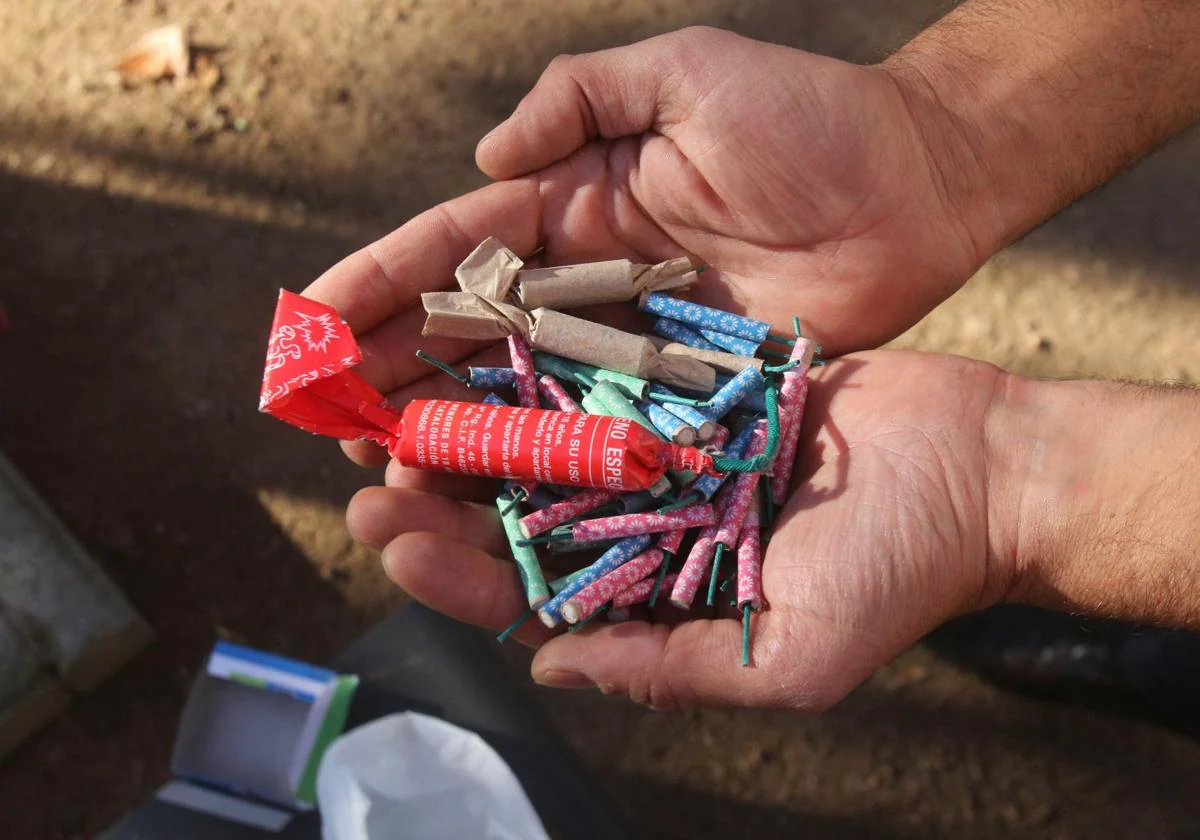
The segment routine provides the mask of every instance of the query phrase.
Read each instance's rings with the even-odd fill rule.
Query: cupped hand
[[[985,257],[944,192],[940,150],[929,145],[928,104],[887,69],[854,65],[709,29],[688,29],[621,48],[556,59],[510,117],[479,143],[477,163],[499,182],[434,208],[336,265],[306,291],[336,307],[360,336],[366,359],[360,372],[396,400],[446,391],[449,381],[422,382],[431,370],[412,356],[417,346],[456,362],[482,349],[467,341],[419,338],[423,318],[419,293],[453,286],[453,269],[484,237],[494,236],[524,257],[543,247],[542,261],[555,264],[625,257],[652,263],[686,253],[711,266],[694,293],[698,301],[751,314],[786,329],[793,314],[809,323],[828,354],[873,347],[903,331],[955,290]],[[379,460],[379,453],[351,446],[357,461]]]
[[[741,668],[741,631],[738,619],[696,606],[693,613],[657,607],[653,623],[642,619],[609,626],[598,620],[576,634],[555,634],[531,619],[516,637],[540,648],[533,662],[534,679],[553,686],[593,686],[659,707],[724,704],[823,709],[837,701],[880,666],[948,618],[998,601],[1013,581],[1002,493],[989,486],[989,411],[1007,376],[992,366],[955,357],[886,351],[850,355],[816,371],[808,400],[793,495],[781,512],[765,555],[763,583],[768,609],[753,618],[752,668]],[[449,498],[469,487],[461,478],[414,473],[392,465],[388,486],[361,491],[351,504],[348,519],[356,538],[381,548],[388,576],[420,601],[459,619],[496,629],[510,624],[526,608],[514,564],[504,558],[505,544],[494,507]]]

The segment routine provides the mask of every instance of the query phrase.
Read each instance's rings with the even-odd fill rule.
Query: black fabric
[[[348,727],[354,727],[388,714],[409,710],[435,715],[479,734],[505,759],[521,781],[552,838],[587,840],[628,837],[628,832],[528,692],[516,680],[498,656],[493,639],[479,631],[446,618],[414,603],[398,610],[349,647],[331,666],[341,673],[357,673],[362,680],[349,712]],[[319,816],[313,813],[299,815],[278,835],[238,825],[153,799],[126,816],[102,835],[102,840],[144,840],[151,837],[178,840],[317,840],[320,836]]]

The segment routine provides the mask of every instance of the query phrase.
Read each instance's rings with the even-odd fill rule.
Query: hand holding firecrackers
[[[747,638],[742,660],[749,665],[749,615],[763,604],[758,574],[750,567],[761,559],[756,487],[799,424],[797,406],[813,354],[808,341],[774,338],[765,323],[667,297],[659,290],[688,288],[697,278],[686,258],[647,267],[620,260],[523,272],[520,259],[494,240],[486,240],[455,272],[463,292],[425,294],[428,334],[506,338],[512,367],[470,367],[465,375],[422,351],[417,355],[472,388],[511,389],[520,408],[491,393],[483,403],[415,399],[399,412],[351,369],[363,357],[349,329],[331,308],[288,292],[281,292],[268,352],[260,409],[301,428],[333,437],[376,441],[404,466],[513,481],[517,492],[501,495],[496,502],[528,603],[548,626],[582,623],[632,587],[653,601],[664,584],[671,585],[671,602],[686,607],[710,568],[707,604],[712,605],[721,577],[723,552],[736,553],[737,605],[744,608]],[[711,349],[686,346],[676,355],[644,338],[541,307],[547,301],[569,306],[637,299],[676,335],[702,328]],[[611,546],[553,593],[536,550],[541,543]],[[765,359],[726,352],[726,346],[754,353],[770,340],[793,345],[790,363],[772,366]],[[736,414],[742,431],[721,451],[728,434],[719,424]],[[556,489],[560,499],[534,507],[532,493],[541,488]],[[678,575],[667,574],[674,557],[696,536]],[[764,411],[746,410],[746,399],[761,394]],[[672,501],[657,498],[671,485],[677,493]],[[716,370],[705,359],[730,376],[718,386]],[[704,452],[692,445],[707,440],[713,442]],[[783,375],[782,405],[776,377]],[[665,386],[689,390],[685,397]]]

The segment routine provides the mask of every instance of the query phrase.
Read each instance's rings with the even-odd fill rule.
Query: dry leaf
[[[132,48],[123,55],[116,66],[124,81],[131,83],[152,82],[167,78],[181,80],[187,77],[190,63],[188,44],[183,27],[177,24],[172,24],[146,32]]]

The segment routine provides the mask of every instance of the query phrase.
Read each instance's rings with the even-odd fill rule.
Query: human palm
[[[485,172],[500,179],[537,172],[542,198],[541,223],[548,254],[555,262],[620,252],[658,261],[688,251],[712,266],[720,282],[706,282],[696,293],[702,301],[736,308],[780,325],[793,313],[809,319],[828,349],[837,353],[876,346],[903,331],[959,286],[983,257],[939,189],[941,182],[914,99],[891,73],[787,48],[759,43],[720,30],[690,29],[621,49],[557,59],[509,120],[482,141],[476,157]]]
[[[845,357],[818,372],[810,392],[794,492],[779,517],[765,556],[763,583],[768,609],[754,618],[753,668],[740,668],[741,629],[737,617],[696,608],[688,614],[668,606],[656,609],[655,622],[635,621],[556,636],[531,620],[517,637],[542,648],[532,664],[536,679],[554,685],[594,685],[659,707],[686,704],[746,704],[821,709],[837,701],[877,668],[944,620],[1000,599],[1011,575],[990,539],[985,432],[989,405],[1003,374],[990,365],[953,357],[897,352],[872,352]],[[364,489],[352,502],[348,520],[357,538],[383,549],[384,564],[391,578],[420,601],[463,620],[499,629],[513,620],[525,608],[515,566],[503,559],[504,540],[493,509],[413,488],[399,468],[392,468],[390,487]]]

